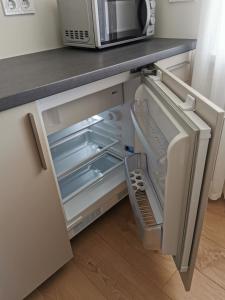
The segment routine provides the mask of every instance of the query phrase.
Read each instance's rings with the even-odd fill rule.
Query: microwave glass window
[[[101,42],[103,44],[124,40],[128,38],[137,37],[141,37],[143,34],[143,28],[146,21],[147,9],[144,0],[98,0],[99,19]]]

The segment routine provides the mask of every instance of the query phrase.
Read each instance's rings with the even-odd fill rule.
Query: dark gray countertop
[[[195,48],[196,44],[196,40],[168,39],[156,39],[130,44],[101,51],[73,48],[64,48],[47,51],[0,60],[0,111],[1,111],[71,89],[98,80],[147,65],[161,59],[181,53]]]

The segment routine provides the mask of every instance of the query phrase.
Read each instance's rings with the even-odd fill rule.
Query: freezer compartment
[[[123,164],[123,160],[117,156],[107,151],[99,157],[95,159],[66,175],[59,178],[59,185],[63,202],[64,204],[76,195],[85,189],[86,189],[91,185],[96,183],[113,170]]]
[[[54,144],[51,148],[51,151],[56,172],[57,176],[60,177],[67,173],[71,170],[76,168],[85,162],[85,161],[93,159],[97,155],[98,155],[107,149],[113,146],[119,142],[118,140],[104,136],[91,130],[86,129],[82,131],[77,134],[70,135],[70,136],[60,140],[59,142]]]
[[[135,216],[136,222],[138,226],[140,236],[142,240],[143,244],[146,249],[157,250],[161,250],[162,230],[163,219],[162,216],[162,210],[161,206],[149,177],[148,173],[147,160],[147,156],[144,154],[135,154],[131,156],[125,158],[126,173],[130,202]]]

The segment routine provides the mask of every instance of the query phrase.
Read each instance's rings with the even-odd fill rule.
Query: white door
[[[126,158],[126,169],[130,200],[144,246],[148,249],[160,249],[164,255],[172,255],[182,278],[186,291],[190,289],[202,227],[204,214],[207,203],[210,183],[218,149],[224,118],[224,111],[213,104],[169,72],[156,64],[156,75],[145,75],[142,80],[142,84],[137,90],[134,103],[131,109],[131,114],[136,132],[136,143],[139,152]]]
[[[0,149],[0,258],[0,299],[5,300],[18,300],[22,299],[48,278],[68,261],[72,258],[72,252],[58,194],[45,139],[36,107],[36,103],[31,103],[5,111],[0,113],[0,134],[1,138]]]

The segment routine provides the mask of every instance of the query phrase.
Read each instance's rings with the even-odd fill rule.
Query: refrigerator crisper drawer
[[[147,163],[147,158],[145,154],[135,154],[130,156],[125,159],[126,173],[130,201],[132,208],[143,244],[146,249],[155,250],[161,250],[162,230],[162,213],[160,205],[152,185],[148,174]]]
[[[81,167],[73,171],[69,174],[60,178],[59,179],[59,185],[63,202],[64,203],[71,200],[75,196],[82,191],[86,189],[90,186],[96,183],[116,168],[123,164],[123,160],[115,155],[109,152],[105,152],[105,153],[89,162]]]
[[[72,169],[74,169],[86,161],[94,158],[95,156],[100,154],[107,149],[118,143],[118,140],[113,139],[97,133],[91,130],[84,130],[77,134],[72,135],[61,140],[55,144],[51,147],[51,151],[52,155],[57,176],[59,177],[67,172]]]

